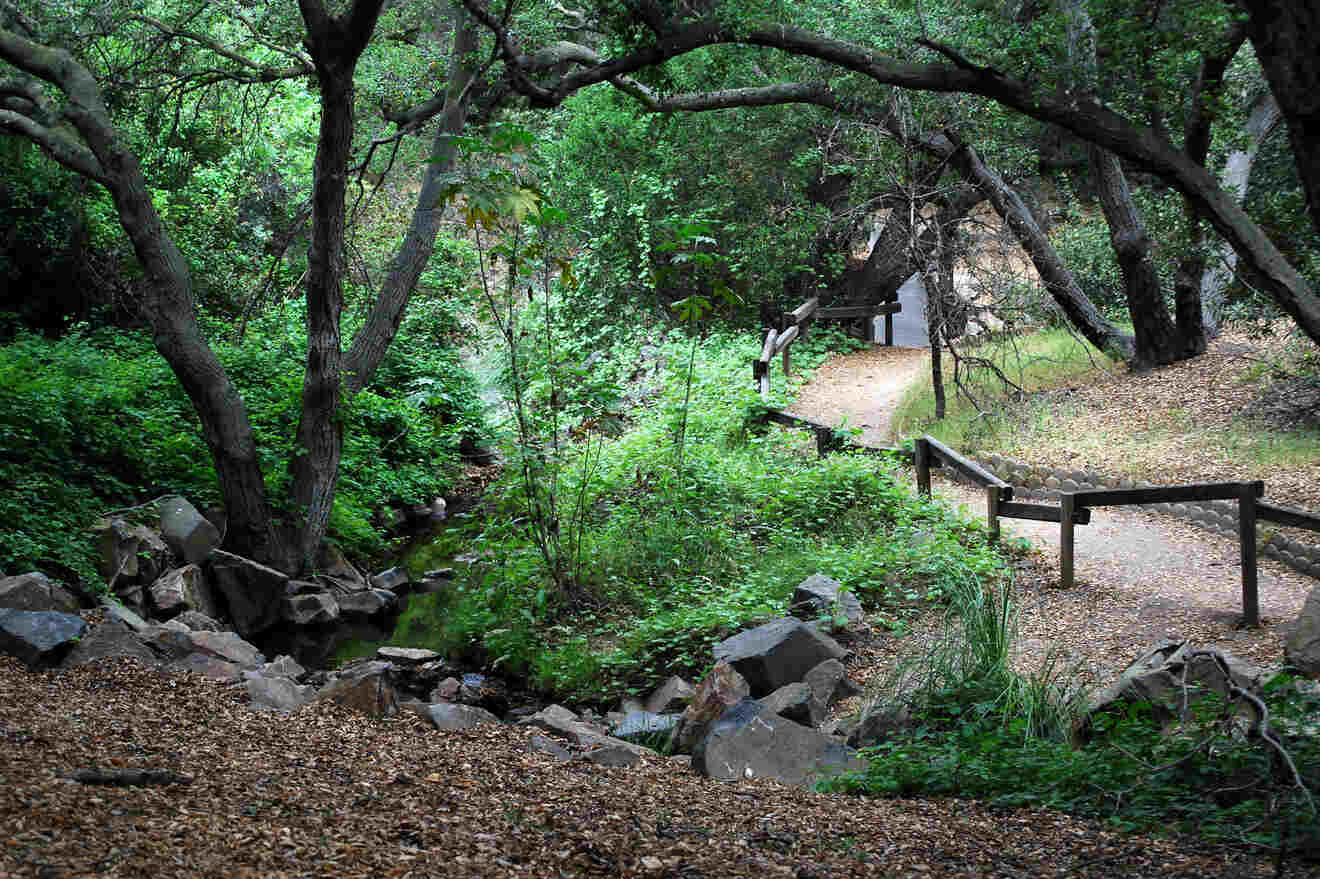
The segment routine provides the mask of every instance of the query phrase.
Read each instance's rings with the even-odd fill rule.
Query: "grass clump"
[[[893,430],[900,436],[927,433],[954,447],[993,449],[1019,435],[1024,425],[1046,418],[1048,409],[1033,404],[1031,395],[1043,390],[1086,382],[1098,372],[1111,372],[1119,365],[1064,328],[1051,328],[1021,336],[993,339],[959,350],[963,361],[956,374],[951,356],[944,355],[943,371],[947,403],[946,418],[936,421],[934,393],[929,381],[915,382],[899,402],[892,419]]]

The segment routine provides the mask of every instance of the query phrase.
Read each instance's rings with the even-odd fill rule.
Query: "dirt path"
[[[1218,646],[1261,664],[1278,664],[1282,658],[1280,625],[1295,619],[1315,581],[1267,558],[1259,563],[1259,589],[1263,626],[1255,632],[1235,629],[1241,613],[1241,583],[1237,541],[1197,528],[1172,517],[1131,507],[1095,509],[1091,523],[1075,531],[1076,587],[1069,591],[1058,590],[1058,525],[1018,520],[1003,520],[1004,536],[1025,538],[1038,552],[1041,564],[1033,582],[1023,584],[1020,646],[1028,660],[1056,646],[1091,666],[1102,681],[1111,678],[1143,648],[1165,639],[1193,638],[1198,644]],[[831,423],[863,426],[865,440],[888,444],[888,410],[911,382],[924,376],[925,352],[918,349],[876,349],[836,357],[822,367],[791,409],[794,413]],[[966,485],[935,479],[934,492],[977,518],[984,517],[984,497]]]

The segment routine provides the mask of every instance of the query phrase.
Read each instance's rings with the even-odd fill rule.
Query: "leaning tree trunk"
[[[1286,120],[1293,154],[1306,196],[1307,209],[1315,232],[1320,235],[1320,5],[1311,0],[1238,0],[1238,4],[1248,12],[1248,33],[1257,57]]]
[[[1120,269],[1130,316],[1134,325],[1135,351],[1131,366],[1136,369],[1145,369],[1185,358],[1189,351],[1204,351],[1205,343],[1200,318],[1200,303],[1185,304],[1182,314],[1194,336],[1185,340],[1169,313],[1151,253],[1151,242],[1132,197],[1120,160],[1112,152],[1089,142],[1088,156],[1111,241]],[[1098,72],[1094,26],[1083,0],[1059,0],[1067,20],[1069,57],[1075,66],[1074,85],[1079,100],[1096,100]]]
[[[949,151],[951,165],[988,200],[1029,256],[1046,289],[1072,325],[1096,348],[1118,360],[1129,361],[1135,353],[1133,340],[1104,318],[1085,294],[1017,193],[983,162],[972,147],[959,143],[947,133],[931,145]]]
[[[1254,162],[1263,143],[1276,129],[1282,117],[1280,108],[1269,91],[1265,90],[1255,99],[1247,124],[1248,141],[1246,149],[1233,151],[1228,157],[1221,175],[1221,186],[1227,192],[1234,195],[1240,203],[1245,199]],[[1189,278],[1189,283],[1199,284],[1207,331],[1217,332],[1227,291],[1234,278],[1237,262],[1237,252],[1226,242],[1220,241],[1208,259],[1202,257],[1199,263],[1200,273]]]
[[[1158,272],[1151,255],[1151,243],[1134,203],[1118,158],[1112,154],[1092,145],[1088,149],[1091,165],[1095,172],[1097,191],[1108,226],[1110,238],[1121,272],[1129,312],[1135,331],[1135,354],[1131,364],[1137,370],[1170,363],[1186,357],[1183,337],[1175,325],[1165,302]],[[1195,310],[1199,325],[1199,301]],[[1204,350],[1203,336],[1199,349]]]
[[[443,113],[432,142],[432,156],[424,174],[422,185],[408,230],[367,320],[355,336],[344,360],[345,385],[350,394],[360,391],[370,383],[397,331],[412,294],[433,253],[440,222],[445,206],[442,201],[445,177],[452,171],[457,154],[456,136],[465,128],[469,93],[476,74],[471,58],[479,46],[477,26],[459,6],[455,11],[457,26],[451,54],[451,79],[446,93]]]
[[[270,516],[253,433],[243,402],[218,358],[206,342],[197,323],[191,275],[185,258],[165,231],[137,159],[115,127],[92,74],[67,52],[40,45],[11,31],[0,29],[0,59],[57,87],[68,100],[62,118],[70,123],[86,145],[85,149],[60,130],[14,114],[5,127],[40,144],[53,158],[73,171],[103,184],[111,195],[121,225],[132,244],[144,274],[143,311],[152,328],[154,346],[170,366],[199,416],[205,441],[212,456],[227,514],[226,548],[267,561],[278,544]]]

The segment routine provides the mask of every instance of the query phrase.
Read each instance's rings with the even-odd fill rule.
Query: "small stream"
[[[323,664],[334,667],[355,659],[373,656],[379,646],[418,647],[445,653],[450,645],[442,642],[442,631],[456,578],[436,592],[414,592],[401,596],[397,614],[381,620],[380,624],[346,632],[330,646]],[[476,530],[468,516],[460,515],[438,524],[427,532],[415,534],[391,564],[406,568],[414,583],[421,581],[428,571],[450,570],[460,579],[466,567],[464,554],[471,551],[470,542]],[[504,418],[505,398],[498,379],[503,368],[504,348],[498,339],[490,333],[462,353],[462,361],[477,383],[478,395],[483,404],[483,416],[489,425],[498,425]],[[451,504],[451,509],[460,508],[460,504]]]

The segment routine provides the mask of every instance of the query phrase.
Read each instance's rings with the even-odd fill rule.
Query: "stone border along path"
[[[1019,659],[1040,660],[1055,647],[1089,667],[1103,681],[1117,674],[1142,650],[1162,640],[1190,638],[1202,646],[1217,646],[1262,665],[1278,664],[1282,660],[1281,625],[1295,620],[1316,580],[1283,564],[1315,570],[1320,553],[1295,541],[1272,538],[1257,565],[1262,624],[1258,630],[1237,630],[1242,611],[1240,564],[1234,505],[1215,502],[1203,505],[1163,505],[1163,511],[1134,506],[1093,508],[1091,524],[1075,529],[1076,589],[1061,591],[1058,587],[1058,524],[1010,519],[1000,520],[1004,539],[1026,539],[1047,563],[1035,582],[1022,584]],[[888,413],[877,412],[876,400],[897,401],[908,383],[926,376],[914,362],[925,355],[920,349],[874,349],[831,359],[802,391],[790,412],[829,424],[864,427],[863,443],[880,445],[888,426]],[[1122,481],[986,455],[977,459],[1015,486],[1016,497],[1056,498],[1066,482],[1123,485]],[[943,470],[935,470],[934,493],[966,509],[969,517],[983,520],[986,508],[983,490],[949,480]],[[1195,527],[1175,516],[1195,517]]]

